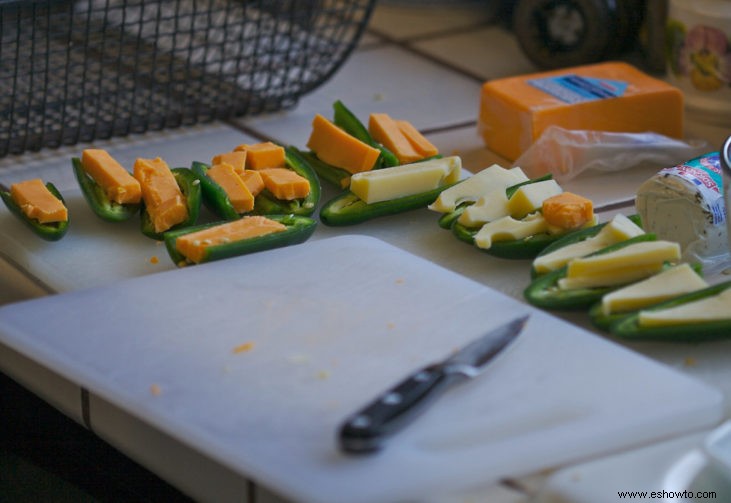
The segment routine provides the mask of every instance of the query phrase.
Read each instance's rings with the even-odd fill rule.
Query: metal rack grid
[[[189,124],[269,112],[293,106],[301,96],[322,84],[335,72],[353,50],[370,17],[375,0],[76,0],[0,0],[0,156]]]

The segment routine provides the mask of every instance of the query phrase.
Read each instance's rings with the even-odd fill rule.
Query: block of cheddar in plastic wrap
[[[650,131],[681,139],[683,132],[683,94],[679,89],[659,79],[650,76],[629,64],[621,62],[606,62],[595,64],[492,80],[483,83],[478,124],[479,132],[488,148],[511,161],[517,159],[551,124],[567,129],[634,133]]]

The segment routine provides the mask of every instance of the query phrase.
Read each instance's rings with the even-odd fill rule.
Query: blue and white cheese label
[[[662,169],[657,175],[662,176],[675,176],[693,184],[705,204],[710,210],[713,224],[717,225],[725,221],[725,205],[723,199],[722,175],[719,155],[717,152],[696,158],[674,167]]]
[[[627,82],[612,80],[587,77],[571,74],[548,77],[530,80],[526,81],[531,85],[545,92],[566,103],[570,104],[618,97],[623,95],[628,86]]]

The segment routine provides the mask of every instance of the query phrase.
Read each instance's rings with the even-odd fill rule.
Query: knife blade
[[[374,452],[381,448],[385,440],[408,424],[436,398],[454,384],[478,376],[492,360],[515,340],[526,324],[529,316],[524,315],[488,332],[468,344],[440,362],[430,364],[412,373],[345,420],[338,430],[338,441],[341,449],[347,453],[357,454]]]

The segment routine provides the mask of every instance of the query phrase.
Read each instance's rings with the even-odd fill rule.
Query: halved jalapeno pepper
[[[57,222],[41,223],[36,219],[29,218],[15,201],[12,197],[10,191],[4,186],[0,185],[0,196],[12,214],[20,220],[37,235],[43,239],[49,241],[58,241],[65,235],[68,229],[69,219]],[[51,182],[47,182],[45,186],[51,193],[55,197],[65,204],[63,197],[57,189]]]
[[[113,222],[120,222],[128,220],[140,210],[141,203],[125,204],[121,204],[110,200],[102,187],[93,180],[84,170],[80,158],[73,156],[72,161],[73,171],[81,189],[83,195],[92,210],[97,216],[106,221]]]
[[[208,262],[261,251],[302,243],[308,239],[315,231],[317,224],[316,220],[306,216],[288,215],[269,215],[265,217],[279,222],[286,226],[284,230],[250,238],[206,247],[204,258],[197,263]],[[164,235],[165,246],[172,261],[179,267],[192,264],[176,247],[176,239],[186,234],[210,228],[230,222],[215,222],[167,232]]]
[[[634,340],[657,340],[677,342],[697,342],[712,339],[731,337],[731,318],[705,322],[691,323],[658,327],[644,327],[639,324],[640,310],[613,322],[610,327],[610,332],[619,338]],[[642,310],[646,311],[664,309],[678,306],[717,295],[731,287],[731,281],[726,281],[654,305]]]
[[[580,229],[562,235],[556,240],[547,246],[536,255],[536,258],[547,254],[562,248],[585,240],[595,236],[606,226],[608,222],[604,222],[593,226]],[[641,227],[641,220],[638,214],[627,216],[632,222]],[[531,278],[535,278],[540,275],[531,267]]]
[[[434,201],[442,191],[453,184],[449,184],[432,190],[399,198],[368,204],[350,191],[345,192],[329,201],[321,208],[320,219],[326,226],[344,226],[356,224],[378,217],[396,214],[425,207]]]
[[[189,168],[180,167],[171,169],[171,171],[182,193],[185,200],[188,216],[186,220],[173,226],[169,230],[178,229],[194,225],[198,219],[202,198],[201,181]],[[164,236],[164,232],[159,232],[155,231],[154,226],[143,202],[141,205],[141,230],[144,235],[153,239],[162,240]]]
[[[538,233],[521,239],[513,240],[504,240],[494,241],[489,248],[480,250],[492,256],[508,259],[530,259],[534,258],[552,243],[565,236],[565,233],[552,234],[546,233]],[[440,218],[440,226],[445,227],[451,223],[451,230],[458,239],[474,246],[474,237],[479,231],[481,227],[468,227],[458,221],[459,216],[471,203],[466,203]],[[548,174],[539,177],[524,181],[506,188],[506,195],[508,199],[513,196],[518,189],[525,185],[552,179],[552,175]]]
[[[253,214],[263,215],[280,214],[289,214],[305,216],[310,216],[315,211],[320,199],[321,189],[319,178],[306,159],[301,155],[297,149],[287,146],[285,150],[285,164],[293,171],[307,180],[310,187],[310,191],[307,196],[301,199],[287,200],[277,199],[269,190],[265,189],[256,196]]]
[[[285,162],[288,167],[308,181],[310,188],[310,192],[305,198],[292,200],[279,200],[269,191],[265,189],[255,197],[253,210],[247,214],[267,215],[272,214],[290,214],[308,216],[314,212],[320,199],[321,189],[318,176],[315,171],[305,158],[294,147],[285,147]],[[204,163],[193,161],[191,170],[200,178],[204,205],[221,218],[228,220],[235,220],[242,216],[234,208],[224,189],[205,173],[210,167]]]
[[[602,298],[604,294],[622,286],[622,285],[608,287],[563,289],[558,288],[558,281],[566,276],[568,267],[564,266],[534,279],[524,291],[524,298],[531,304],[538,307],[554,310],[572,310],[587,309]],[[606,247],[588,256],[592,256],[611,252],[632,244],[643,241],[651,241],[657,239],[653,233],[646,233]]]
[[[633,314],[639,310],[630,311],[606,314],[604,313],[601,300],[591,306],[588,312],[590,320],[595,327],[605,331],[609,331],[612,325],[627,316]],[[702,264],[698,263],[691,264],[691,266],[699,276],[702,276]],[[669,265],[666,267],[673,267],[673,265]]]

